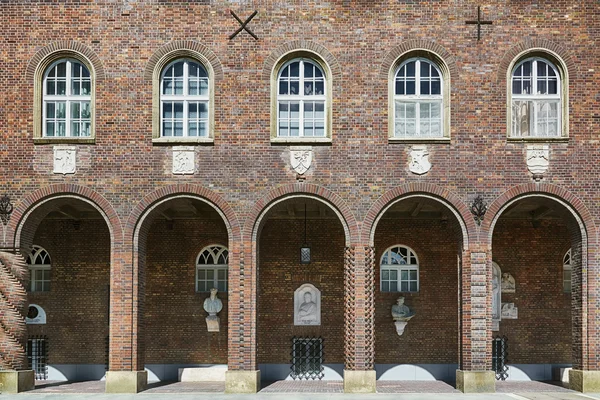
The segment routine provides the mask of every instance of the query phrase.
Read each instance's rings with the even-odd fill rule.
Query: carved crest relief
[[[54,146],[54,152],[53,173],[66,175],[67,174],[74,174],[76,171],[76,146]]]
[[[534,179],[539,180],[542,176],[548,169],[549,165],[549,145],[531,145],[527,146],[526,159],[527,166],[530,172],[534,175]]]
[[[172,170],[173,174],[194,174],[195,170],[195,152],[193,146],[177,146],[173,148],[173,168]]]
[[[430,170],[432,166],[429,160],[429,153],[425,145],[416,145],[411,148],[409,156],[409,168],[412,173],[419,175],[425,174]]]
[[[311,166],[312,162],[312,147],[294,147],[290,149],[290,164],[293,170],[300,175],[306,173]]]

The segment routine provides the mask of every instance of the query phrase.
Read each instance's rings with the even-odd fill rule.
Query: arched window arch
[[[442,73],[437,64],[427,58],[419,57],[412,57],[400,63],[395,72],[393,85],[394,89],[394,132],[393,137],[398,138],[440,138],[444,136],[444,106],[443,102],[444,84]]]
[[[535,54],[531,56],[527,55],[518,59],[510,71],[510,137],[517,138],[558,138],[566,136],[566,123],[565,102],[566,92],[564,70],[558,62],[554,62],[543,54]]]
[[[72,58],[61,58],[50,64],[46,69],[43,76],[42,107],[42,137],[51,138],[69,137],[74,138],[79,137],[88,138],[92,137],[92,93],[93,81],[88,67],[82,61]]]
[[[225,246],[219,245],[211,245],[202,249],[197,258],[196,265],[196,292],[209,292],[212,288],[216,288],[221,292],[227,292],[228,288],[228,250]]]
[[[389,248],[383,253],[380,263],[380,290],[383,292],[419,292],[419,263],[415,252],[408,247],[401,245],[397,245]]]
[[[50,291],[50,285],[51,279],[50,275],[51,271],[51,259],[49,253],[44,248],[34,245],[31,252],[28,257],[27,261],[30,272],[30,292],[45,292]]]
[[[295,58],[282,65],[277,76],[277,138],[323,138],[327,136],[326,130],[327,124],[327,78],[323,69],[316,61],[308,58]]]
[[[565,254],[563,258],[563,272],[562,276],[563,288],[563,292],[567,293],[571,293],[572,287],[572,272],[571,253],[572,249],[569,249]]]
[[[171,138],[209,138],[210,122],[210,81],[208,71],[204,65],[198,61],[188,58],[180,58],[172,61],[163,68],[160,77],[160,137]]]

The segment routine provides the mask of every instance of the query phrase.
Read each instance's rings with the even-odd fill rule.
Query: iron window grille
[[[495,372],[496,376],[496,380],[500,380],[505,381],[508,376],[508,338],[505,336],[500,336],[498,335],[492,339],[492,368]]]
[[[45,336],[32,336],[28,338],[27,345],[27,357],[30,368],[34,371],[36,380],[48,380],[48,374],[47,362],[48,356],[48,338]]]
[[[310,338],[294,337],[292,341],[292,357],[291,376],[295,381],[296,379],[303,380],[315,379],[321,380],[324,376],[324,369],[323,365],[324,359],[324,352],[323,339],[319,337]]]

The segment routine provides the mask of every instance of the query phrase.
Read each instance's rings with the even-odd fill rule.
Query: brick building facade
[[[479,3],[468,1],[151,1],[17,1],[1,3],[0,100],[0,164],[5,172],[0,205],[3,227],[0,276],[0,365],[4,371],[28,371],[27,336],[46,335],[51,373],[62,379],[107,378],[107,391],[141,391],[149,379],[174,380],[181,367],[226,366],[226,387],[229,392],[254,392],[263,381],[288,377],[293,337],[322,337],[326,379],[343,379],[346,392],[373,392],[377,379],[438,379],[453,382],[463,391],[493,391],[492,338],[504,334],[509,340],[509,379],[549,380],[558,368],[572,367],[571,386],[581,391],[600,390],[598,232],[597,108],[599,10],[596,1],[491,1],[481,6],[481,18],[493,23],[479,27],[465,22],[476,20]],[[221,291],[220,332],[207,332],[203,303],[210,293],[198,287],[199,256],[213,245],[228,249],[226,291]],[[383,254],[400,247],[411,249],[418,260],[416,289],[383,290]],[[321,292],[321,325],[295,326],[294,291],[307,283]],[[49,268],[26,264],[33,245],[46,250],[50,258],[49,290],[32,290],[30,270]],[[400,294],[415,314],[399,336],[390,311]],[[46,325],[25,323],[29,304],[39,305],[47,315]],[[516,289],[499,294],[494,268],[513,277]],[[311,264],[300,264],[300,247],[306,242],[311,249]],[[519,314],[496,319],[506,304],[517,307]],[[257,13],[236,36],[237,29],[256,9]]]

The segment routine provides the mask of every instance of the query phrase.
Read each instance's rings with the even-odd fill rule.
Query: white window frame
[[[562,280],[563,286],[563,293],[572,293],[572,259],[571,257],[572,253],[572,249],[569,249],[565,254],[563,258]],[[565,278],[568,273],[568,279]]]
[[[382,255],[380,261],[380,291],[384,293],[383,286],[383,271],[385,270],[397,272],[397,290],[395,291],[388,290],[384,292],[413,293],[418,293],[420,290],[419,261],[417,255],[410,247],[401,244],[389,247]],[[416,263],[400,264],[383,264],[383,261],[387,254],[391,255],[393,250],[399,248],[403,248],[407,250],[407,255],[409,262],[413,257]],[[416,291],[410,291],[410,283],[415,281],[409,279],[409,291],[401,291],[401,285],[402,281],[401,276],[401,271],[408,271],[409,275],[411,271],[416,271]],[[388,282],[392,282],[392,280],[385,280]]]
[[[300,58],[295,58],[283,64],[279,70],[277,76],[276,88],[277,92],[276,123],[276,134],[277,138],[294,139],[320,139],[327,138],[328,126],[328,115],[327,92],[328,79],[326,73],[319,63],[314,60],[309,58],[302,57]],[[281,136],[280,131],[280,108],[281,102],[299,102],[299,136]],[[304,136],[304,111],[306,102],[323,102],[323,136]],[[304,88],[304,67],[305,63],[309,63],[315,66],[321,72],[323,79],[323,95],[305,95],[302,89]],[[293,94],[283,95],[279,94],[279,88],[282,72],[290,65],[295,62],[299,62],[299,94]]]
[[[393,103],[392,107],[393,117],[393,134],[392,138],[397,139],[439,139],[445,137],[444,102],[444,77],[438,65],[433,61],[423,57],[412,57],[399,64],[394,74],[393,83]],[[439,124],[440,130],[439,135],[435,136],[422,136],[420,130],[420,105],[424,103],[438,103],[440,110]],[[397,118],[396,113],[396,106],[397,102],[411,104],[415,104],[415,136],[403,135],[399,135],[396,129]],[[421,62],[425,62],[433,67],[437,72],[439,76],[440,86],[440,95],[435,95],[429,94],[425,95],[421,95],[420,91],[421,75],[421,70],[420,66]],[[411,62],[415,62],[415,95],[400,95],[396,93],[396,84],[400,70],[406,65]]]
[[[559,70],[554,63],[547,58],[537,57],[529,57],[522,60],[515,64],[511,71],[510,78],[510,89],[511,99],[510,103],[511,111],[511,130],[510,128],[511,138],[559,138],[563,137],[563,116],[562,77]],[[557,130],[556,135],[552,136],[538,134],[537,130],[538,126],[538,115],[537,108],[540,103],[550,102],[554,100],[557,104]],[[557,85],[557,94],[538,94],[538,73],[537,62],[539,61],[543,62],[553,69],[556,77]],[[523,136],[520,132],[517,135],[516,118],[514,109],[516,101],[520,101],[533,102],[533,120],[529,124],[529,132],[527,136]],[[531,73],[531,94],[517,94],[513,93],[513,83],[517,69],[526,62],[532,62]]]
[[[30,274],[30,292],[49,292],[51,289],[51,278],[47,281],[43,279],[41,280],[34,279],[35,275],[35,272],[42,271],[51,271],[51,258],[48,252],[43,248],[39,246],[34,245],[31,252],[28,257],[28,266]],[[44,259],[48,258],[48,263],[36,264],[35,262],[38,256],[43,254],[45,253]],[[48,286],[48,290],[43,290],[46,281]]]
[[[86,64],[74,58],[62,58],[55,61],[47,67],[43,75],[42,102],[42,137],[51,139],[58,138],[79,138],[88,139],[93,137],[93,103],[92,99],[93,85],[92,73]],[[90,115],[89,120],[90,128],[89,130],[90,134],[86,136],[71,136],[71,124],[73,120],[71,116],[71,103],[75,102],[88,102]],[[47,104],[52,102],[57,103],[65,103],[65,136],[47,136]],[[52,69],[60,63],[66,63],[66,75],[65,79],[66,91],[66,95],[51,95],[47,94],[47,87],[48,75]],[[89,80],[90,86],[90,91],[88,95],[74,95],[71,93],[72,89],[72,77],[71,75],[73,62],[79,64],[87,70],[89,77],[84,80]]]
[[[197,60],[189,58],[177,58],[168,63],[162,70],[160,75],[159,96],[160,109],[159,112],[159,130],[161,138],[171,138],[175,140],[183,138],[210,138],[210,117],[211,113],[210,94],[211,90],[210,79],[210,72],[203,63]],[[177,103],[183,103],[183,136],[174,136],[175,130],[172,136],[165,136],[164,132],[163,117],[164,119],[163,107],[166,102]],[[166,73],[170,67],[179,62],[184,62],[183,87],[183,94],[179,95],[174,94],[168,95],[163,93],[164,80]],[[206,119],[197,119],[204,122],[206,127],[205,131],[205,135],[189,136],[189,103],[206,103],[207,111],[207,115]],[[189,95],[189,63],[194,63],[199,65],[206,73],[206,78],[208,90],[206,95]]]
[[[214,271],[213,280],[213,285],[205,291],[201,293],[209,292],[212,287],[218,288],[218,272],[225,270],[226,274],[225,286],[226,288],[225,292],[227,292],[229,288],[228,279],[229,279],[228,266],[228,262],[229,252],[227,246],[217,245],[210,245],[203,248],[199,253],[196,259],[196,285],[195,283],[196,292],[201,292],[199,289],[199,272],[202,270],[208,271],[210,270]],[[200,264],[201,257],[207,250],[211,255],[213,262],[212,264]],[[227,252],[226,258],[227,262],[226,264],[218,263],[219,257],[225,252]]]

